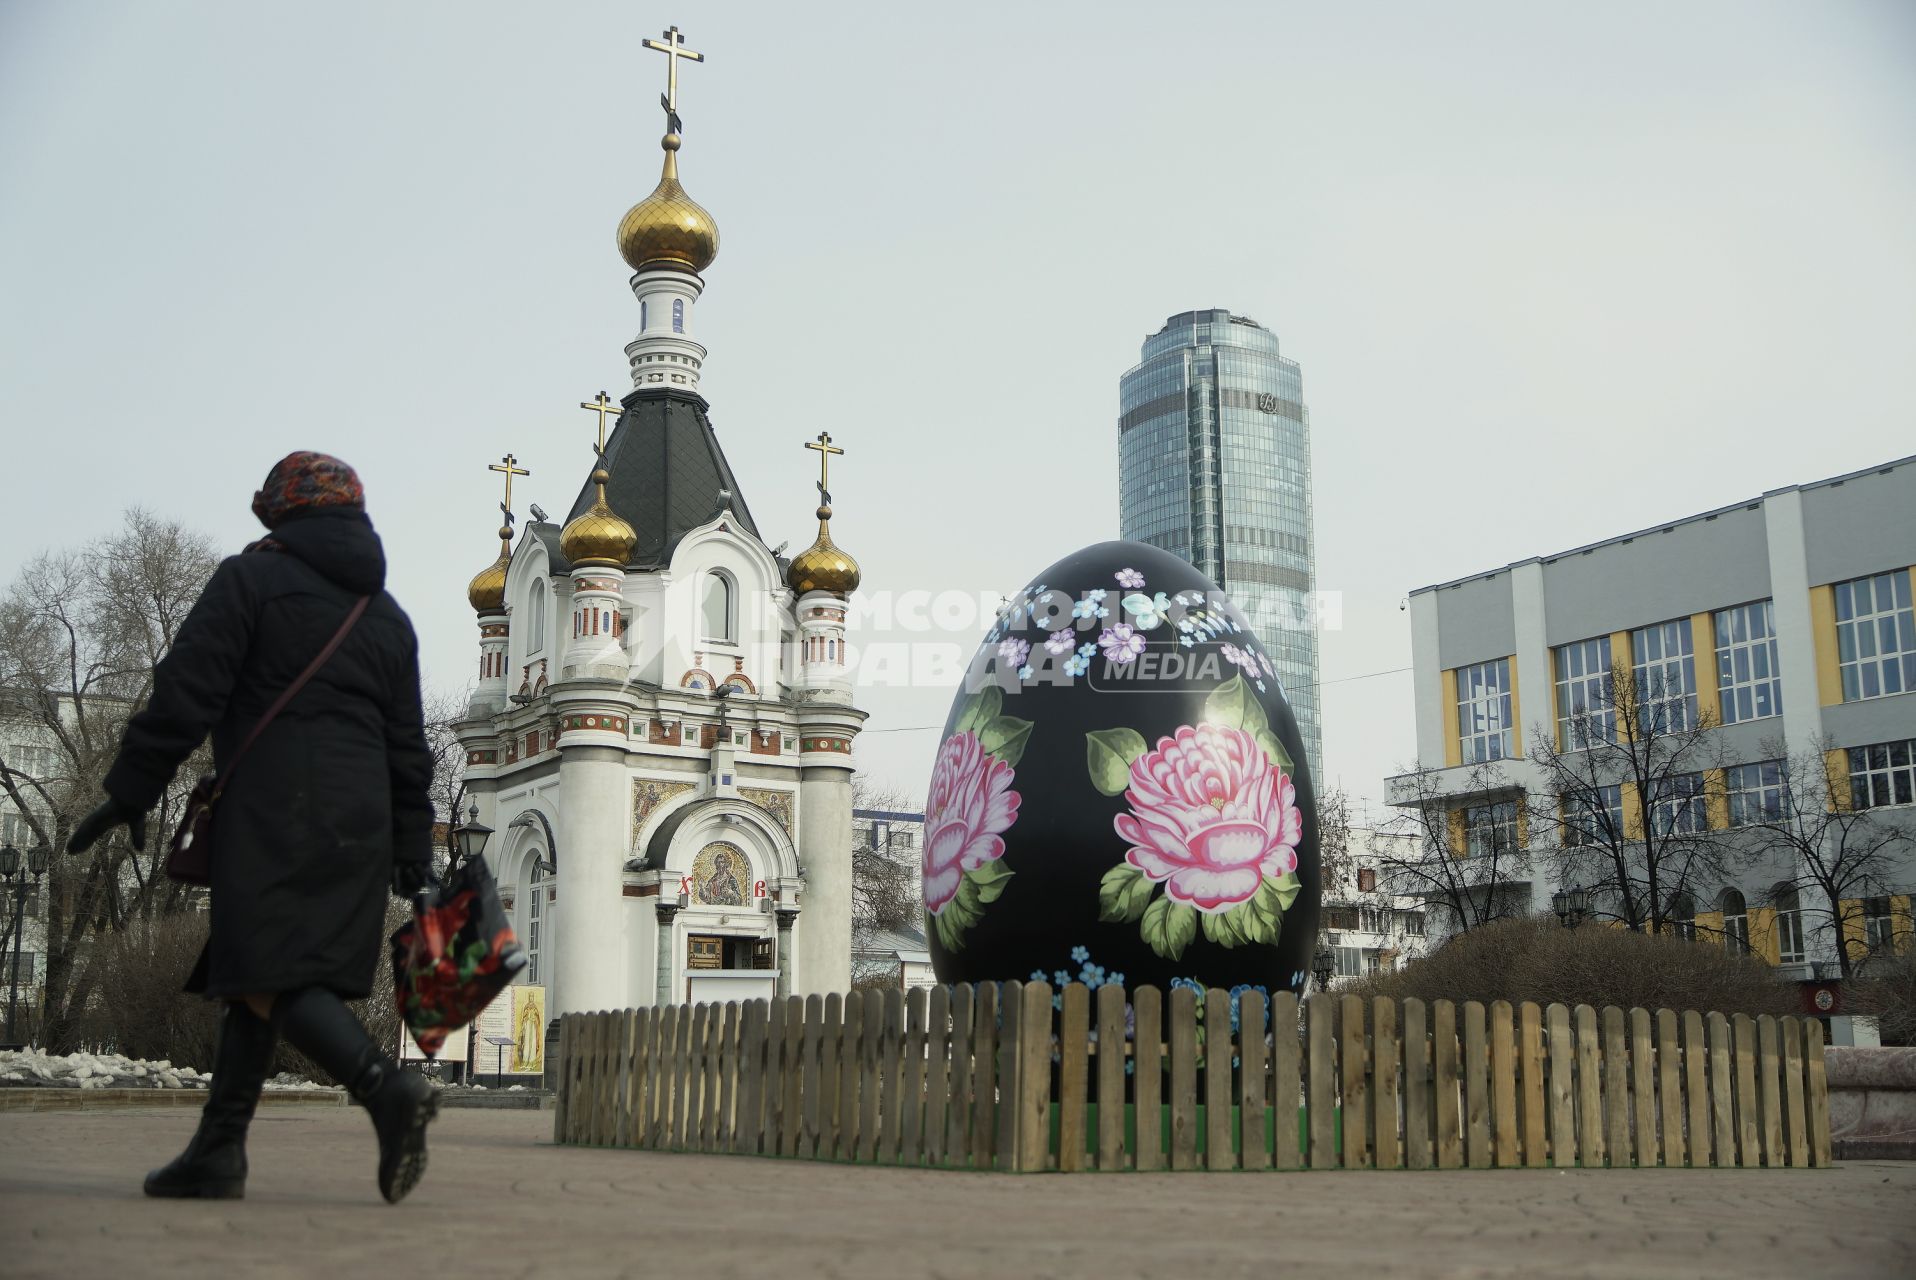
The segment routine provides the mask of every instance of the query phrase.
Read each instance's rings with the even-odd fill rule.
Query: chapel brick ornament
[[[1206,575],[1168,552],[1138,542],[1112,541],[1088,547],[1052,565],[1007,604],[970,665],[945,725],[928,791],[922,855],[927,931],[940,982],[1027,980],[1304,992],[1317,937],[1320,883],[1314,792],[1301,736],[1273,663],[1242,613]]]

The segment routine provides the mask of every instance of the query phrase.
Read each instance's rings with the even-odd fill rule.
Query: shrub
[[[1861,967],[1848,984],[1845,999],[1850,1013],[1877,1018],[1880,1041],[1887,1046],[1916,1046],[1916,948],[1905,947],[1901,955],[1889,954],[1873,955]]]
[[[1707,944],[1589,924],[1571,931],[1552,919],[1531,917],[1496,922],[1455,936],[1434,951],[1390,973],[1374,975],[1339,990],[1363,996],[1471,1001],[1605,1006],[1783,1015],[1801,1013],[1797,992],[1760,961]]]
[[[80,1038],[88,1046],[134,1058],[168,1061],[206,1071],[213,1068],[220,1010],[217,1002],[181,990],[208,937],[209,919],[204,913],[191,912],[131,923],[125,931],[100,940],[93,958],[98,985],[81,1021]],[[400,1021],[393,998],[390,961],[382,951],[371,997],[349,1005],[375,1041],[389,1054],[397,1054]],[[282,1040],[272,1070],[332,1084],[330,1075]],[[408,907],[396,902],[389,904],[385,931],[389,934],[407,918]]]

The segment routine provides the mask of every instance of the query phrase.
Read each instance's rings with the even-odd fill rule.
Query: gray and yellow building
[[[1545,910],[1555,889],[1548,851],[1527,846],[1554,837],[1555,823],[1523,823],[1517,799],[1543,781],[1531,758],[1536,733],[1553,734],[1557,750],[1606,705],[1602,682],[1616,669],[1652,679],[1715,739],[1697,806],[1712,830],[1754,826],[1780,804],[1784,761],[1823,754],[1836,804],[1883,809],[1883,820],[1911,836],[1896,849],[1883,894],[1841,906],[1852,954],[1909,944],[1916,858],[1916,455],[1857,472],[1791,487],[1640,531],[1416,590],[1410,596],[1420,792],[1446,805],[1453,856],[1470,856],[1474,834],[1504,826],[1532,856],[1512,891],[1515,910]],[[1702,887],[1671,914],[1694,920],[1695,936],[1732,940],[1800,979],[1835,975],[1825,904],[1807,904],[1775,891],[1793,869],[1758,860],[1727,883]],[[1626,837],[1640,809],[1622,782]],[[1507,792],[1484,788],[1487,775],[1507,782]],[[1397,778],[1392,791],[1404,803],[1409,779]]]

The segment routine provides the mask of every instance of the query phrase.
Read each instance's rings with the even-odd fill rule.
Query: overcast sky
[[[463,686],[477,657],[465,581],[492,557],[497,491],[484,466],[510,448],[535,472],[518,492],[562,513],[589,471],[587,397],[630,389],[622,350],[638,321],[612,232],[657,179],[663,58],[639,46],[671,22],[710,60],[682,72],[683,178],[723,231],[697,319],[714,422],[767,540],[809,542],[813,459],[799,444],[826,428],[850,451],[834,470],[835,532],[875,589],[1011,591],[1076,546],[1116,535],[1116,381],[1169,313],[1225,306],[1267,324],[1301,366],[1313,433],[1319,586],[1343,593],[1344,629],[1323,636],[1325,757],[1330,781],[1370,798],[1413,751],[1411,688],[1408,665],[1407,590],[1916,452],[1916,6],[1908,3],[902,4],[104,3],[0,0],[0,385],[8,522],[0,580],[42,548],[79,539],[133,503],[188,521],[235,549],[254,533],[246,502],[270,462],[295,447],[331,450],[360,468],[433,684]],[[869,690],[861,766],[920,795],[948,690]]]

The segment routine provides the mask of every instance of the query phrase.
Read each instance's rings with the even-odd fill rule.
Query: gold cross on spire
[[[677,61],[682,58],[695,62],[704,62],[704,55],[690,50],[683,45],[680,30],[674,25],[663,32],[663,40],[646,39],[643,47],[665,53],[668,59],[668,87],[664,100],[664,104],[668,113],[676,119]]]
[[[606,420],[608,413],[616,412],[619,402],[611,400],[602,389],[594,401],[588,402],[581,402],[579,407],[588,411],[596,412],[598,416],[598,432],[596,452],[603,463],[606,440]]]
[[[807,442],[803,447],[819,452],[821,470],[818,485],[822,504],[829,506],[830,498],[828,487],[828,477],[829,457],[833,455],[843,455],[846,451],[833,445],[831,436],[826,432],[821,432],[815,442]]]
[[[506,514],[508,521],[512,519],[511,510],[511,501],[512,481],[515,476],[530,476],[530,471],[517,466],[517,458],[509,452],[502,459],[500,464],[489,464],[488,470],[503,473],[505,480],[505,495],[502,509]]]

